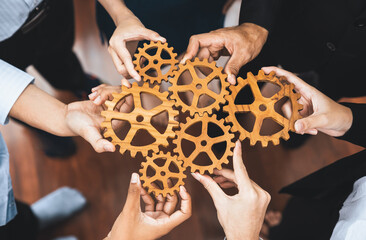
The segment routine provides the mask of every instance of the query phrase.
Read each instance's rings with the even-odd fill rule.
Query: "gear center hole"
[[[208,141],[205,140],[201,141],[201,145],[204,146],[208,145],[207,144],[207,142]]]
[[[196,87],[197,89],[201,89],[202,87],[202,85],[201,84],[197,84]]]
[[[158,60],[155,59],[153,62],[155,65],[158,64]]]
[[[166,175],[165,171],[162,171],[160,172],[161,176],[165,176]]]
[[[267,109],[267,107],[263,104],[262,104],[259,106],[259,110],[262,111],[266,111]]]
[[[136,118],[137,123],[138,122],[142,122],[144,119],[145,118],[141,115],[138,115]]]

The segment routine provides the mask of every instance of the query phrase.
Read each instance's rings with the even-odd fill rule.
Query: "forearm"
[[[122,22],[130,21],[131,20],[135,21],[137,20],[139,21],[137,17],[133,14],[133,12],[128,9],[123,0],[98,0],[106,10],[109,14],[113,20],[116,26],[117,26]]]
[[[53,134],[60,136],[75,136],[76,134],[70,130],[66,123],[67,105],[64,104],[46,93],[35,86],[31,84],[27,87],[19,97],[13,106],[10,111],[10,116],[20,120],[36,128],[38,128]]]

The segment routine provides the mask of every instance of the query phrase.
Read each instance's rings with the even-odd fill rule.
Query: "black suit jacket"
[[[282,189],[280,193],[287,193],[296,196],[311,198],[322,198],[332,196],[337,196],[342,195],[344,197],[348,195],[352,189],[353,183],[362,177],[366,176],[366,150],[362,150],[362,151],[337,161],[313,173]],[[366,104],[361,104],[343,103],[343,105],[350,107],[353,114],[353,123],[351,129],[343,136],[339,138],[364,147],[366,147]],[[341,202],[344,199],[340,199]]]
[[[324,93],[333,98],[362,96],[366,95],[365,88],[359,87],[365,80],[362,74],[366,67],[366,1],[362,0],[243,0],[240,15],[240,23],[248,22],[257,24],[269,30],[268,40],[259,56],[242,71],[257,71],[261,66],[281,64],[287,70],[299,73],[313,70],[319,74],[320,83],[319,87]]]

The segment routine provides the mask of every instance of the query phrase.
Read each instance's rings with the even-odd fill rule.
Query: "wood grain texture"
[[[120,153],[123,154],[128,150],[133,158],[139,151],[144,156],[148,155],[149,151],[155,152],[159,152],[159,146],[168,146],[168,138],[174,138],[175,134],[173,128],[178,126],[178,121],[174,118],[179,115],[178,111],[173,109],[173,101],[168,100],[168,92],[163,93],[159,92],[159,86],[155,86],[154,88],[150,88],[148,83],[144,83],[141,87],[136,83],[134,83],[131,88],[122,87],[121,93],[113,93],[113,101],[106,101],[107,110],[101,113],[105,118],[105,122],[102,122],[102,127],[106,129],[103,137],[110,138],[112,143],[120,147]],[[124,139],[119,138],[116,134],[111,122],[114,120],[121,120],[126,121],[130,124],[130,128]],[[152,143],[137,145],[131,144],[139,130],[145,130],[155,139]],[[167,126],[164,132],[160,132],[152,123],[152,118],[165,112],[168,114],[168,119]],[[150,109],[143,108],[142,93],[148,93],[158,98],[162,103]],[[131,112],[120,112],[116,107],[119,102],[131,94],[135,106]]]
[[[191,172],[199,171],[203,175],[206,171],[212,174],[214,169],[222,169],[222,164],[229,164],[229,157],[233,155],[233,151],[234,145],[233,141],[235,135],[229,132],[230,127],[224,124],[224,119],[217,120],[215,115],[211,116],[204,112],[202,117],[196,114],[194,118],[188,118],[186,124],[180,124],[180,130],[176,133],[178,137],[172,141],[177,147],[173,149],[178,155],[178,159],[183,161],[183,167],[189,167]],[[206,153],[210,160],[210,164],[198,164],[196,163],[201,153]],[[214,151],[214,145],[219,143],[225,143],[225,148],[220,156]],[[217,135],[212,136],[209,131],[209,124],[215,125],[219,130],[216,131]],[[194,148],[193,151],[184,146],[184,141],[188,141],[194,144]],[[199,128],[194,130],[195,134],[191,132],[192,128]]]
[[[207,59],[200,60],[196,57],[193,61],[187,60],[185,64],[179,64],[178,67],[180,69],[174,72],[174,77],[169,80],[173,84],[169,89],[172,93],[171,98],[176,101],[175,106],[182,107],[182,111],[189,111],[190,115],[192,116],[197,113],[201,116],[205,113],[212,114],[214,109],[219,110],[220,104],[224,104],[226,102],[224,96],[228,94],[227,88],[230,84],[226,81],[227,75],[223,73],[221,67],[217,67],[215,61],[209,63]],[[191,81],[187,84],[182,84],[179,82],[180,78],[187,70],[191,77]],[[192,92],[193,96],[190,102],[183,101],[182,97],[179,93],[184,93],[188,91]],[[218,92],[213,91],[209,86],[214,79],[219,79],[219,88]],[[213,99],[213,103],[209,104],[201,104],[201,97],[205,95]],[[203,78],[199,76],[198,72],[204,72],[208,69],[209,74],[203,74]],[[200,68],[205,69],[200,71]]]
[[[280,138],[286,140],[290,137],[288,133],[290,130],[294,131],[294,122],[301,117],[299,113],[303,106],[296,101],[300,98],[300,94],[293,92],[294,85],[289,83],[283,78],[277,78],[273,72],[266,76],[261,69],[256,77],[252,73],[248,73],[247,79],[237,78],[237,85],[231,85],[229,88],[231,94],[224,96],[229,103],[223,108],[228,114],[225,120],[228,123],[233,124],[232,129],[233,132],[240,132],[239,139],[243,140],[249,137],[251,145],[254,145],[260,141],[263,147],[267,147],[270,140],[274,145],[278,145],[280,142]],[[261,135],[260,133],[264,120],[269,118],[272,119],[284,128],[283,129],[271,135]],[[278,113],[275,109],[275,104],[285,97],[288,97],[292,107],[292,115],[288,119]],[[237,118],[236,113],[251,112],[255,117],[255,122],[252,130],[248,131],[242,126]],[[240,91],[249,85],[255,101],[249,104],[237,104],[235,101]],[[280,87],[280,90],[272,96],[268,98],[263,96],[258,85],[260,81],[274,84]]]

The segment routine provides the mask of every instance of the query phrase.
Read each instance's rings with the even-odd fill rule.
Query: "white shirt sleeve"
[[[366,239],[366,181],[366,177],[363,177],[354,183],[353,191],[352,192],[345,201],[340,211],[340,216],[338,221],[332,233],[331,240],[362,240]]]
[[[20,70],[0,59],[0,124],[5,125],[8,121],[8,115],[12,107],[18,98],[24,90],[34,79],[32,76]]]

